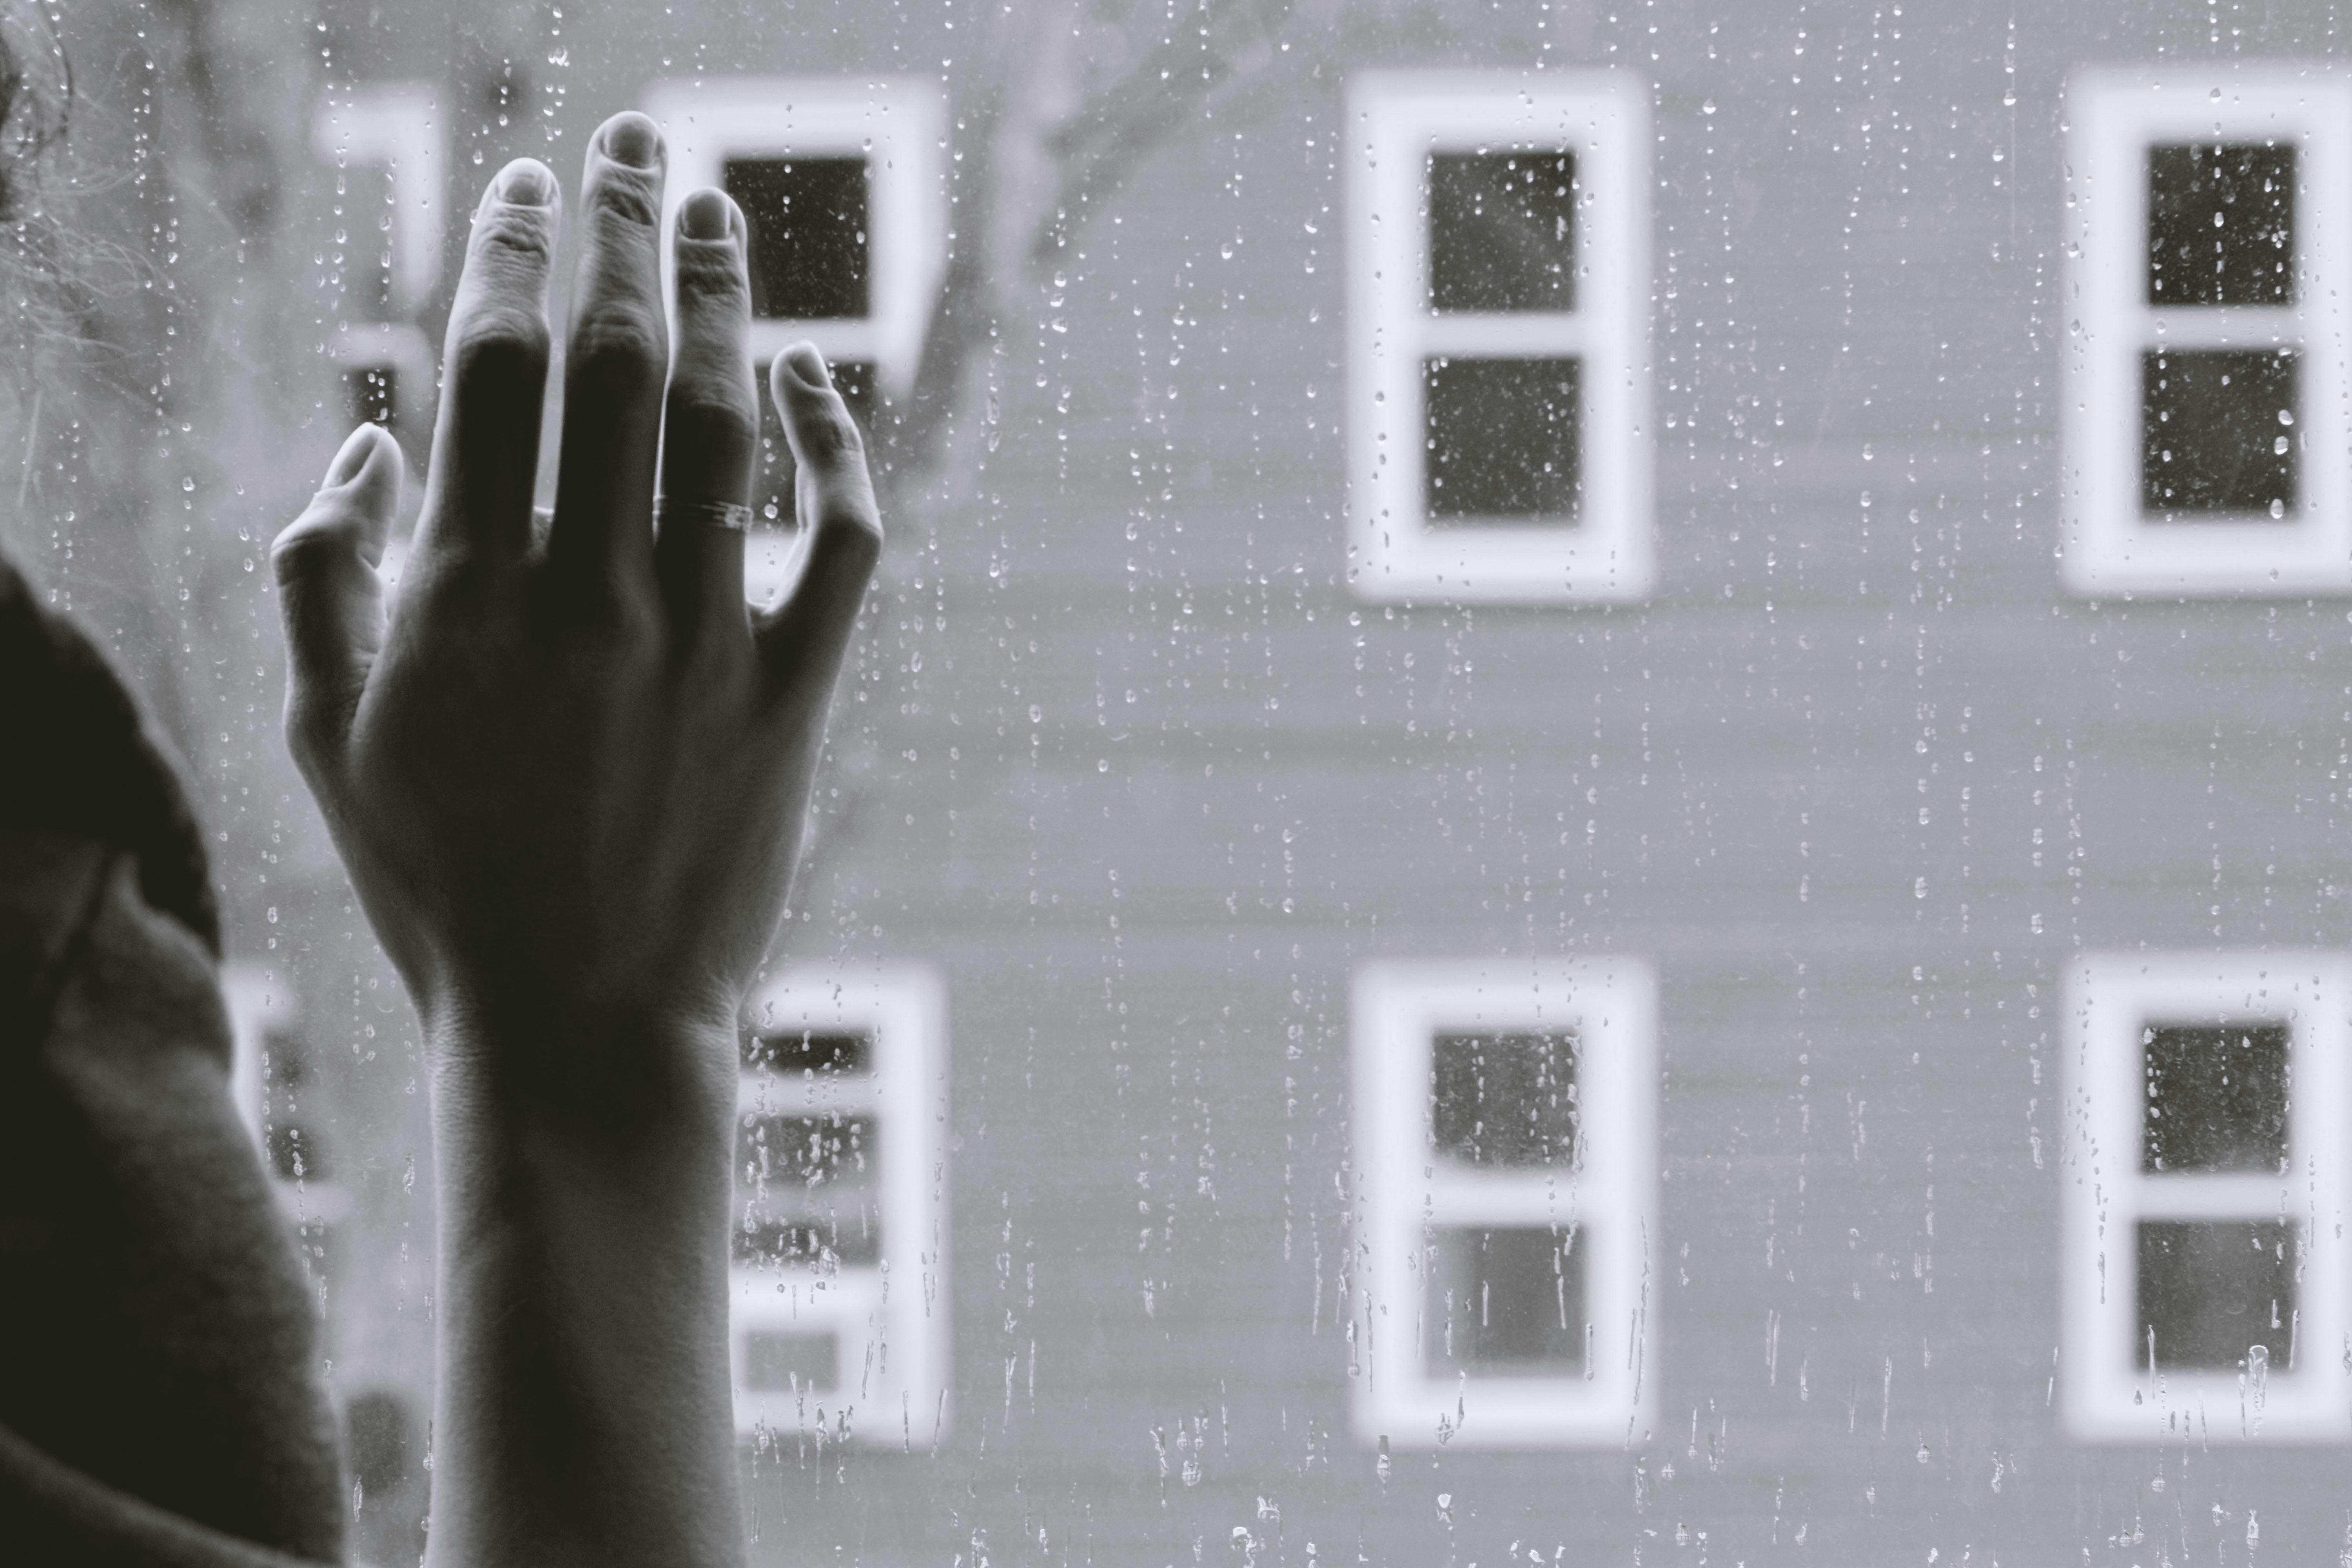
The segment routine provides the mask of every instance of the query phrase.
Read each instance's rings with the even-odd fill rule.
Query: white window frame
[[[852,1441],[874,1447],[929,1446],[947,1432],[949,1337],[946,1010],[943,985],[928,968],[901,965],[852,969],[801,965],[780,971],[756,991],[746,1016],[757,1030],[858,1031],[872,1040],[872,1072],[865,1076],[822,1075],[813,1079],[751,1068],[739,1069],[739,1115],[868,1114],[875,1119],[879,1172],[874,1188],[883,1236],[878,1263],[821,1271],[812,1264],[732,1264],[730,1349],[737,1429],[744,1435],[845,1423]],[[834,1334],[836,1360],[832,1391],[753,1391],[745,1386],[746,1337],[764,1329]]]
[[[1653,1426],[1657,1376],[1656,978],[1644,960],[1621,955],[1528,960],[1381,961],[1362,964],[1354,979],[1351,1020],[1355,1114],[1353,1164],[1360,1199],[1360,1318],[1353,1411],[1359,1438],[1402,1447],[1564,1448],[1641,1442]],[[1583,1369],[1556,1376],[1432,1377],[1426,1368],[1425,1284],[1436,1226],[1538,1224],[1580,1227],[1590,1336]],[[1565,1029],[1578,1038],[1579,1155],[1577,1166],[1483,1171],[1447,1166],[1432,1150],[1433,1040],[1439,1031]]]
[[[448,158],[446,130],[432,85],[418,80],[364,83],[331,94],[313,115],[311,141],[315,155],[338,168],[377,166],[386,169],[392,190],[393,222],[391,232],[393,304],[398,314],[412,315],[428,300],[443,272]]]
[[[2333,952],[2102,952],[2079,956],[2069,973],[2066,1131],[2062,1225],[2063,1416],[2076,1439],[2105,1443],[2301,1444],[2352,1441],[2352,1325],[2347,1319],[2345,1110],[2352,1014],[2352,960]],[[2241,1373],[2165,1368],[2160,1349],[2154,1380],[2137,1342],[2137,1222],[2143,1219],[2293,1220],[2299,1228],[2294,1367],[2273,1367],[2257,1402]],[[2241,1173],[2143,1173],[2144,1027],[2152,1021],[2284,1022],[2290,1026],[2289,1171],[2285,1175]]]
[[[644,110],[661,125],[668,147],[664,232],[674,231],[677,208],[695,189],[720,186],[729,157],[863,156],[868,160],[868,315],[864,319],[754,320],[751,357],[764,364],[793,342],[807,338],[829,359],[873,363],[880,392],[898,399],[911,390],[945,265],[947,236],[945,167],[949,114],[943,84],[922,76],[711,76],[656,80],[646,91]],[[663,247],[666,286],[675,272],[667,245]]]
[[[1622,71],[1374,70],[1350,79],[1346,129],[1351,585],[1369,602],[1531,603],[1626,602],[1644,598],[1654,586],[1649,365],[1650,114],[1646,85]],[[1424,517],[1425,356],[1547,354],[1580,356],[1580,521],[1573,527],[1506,523],[1430,526]],[[1433,152],[1571,149],[1582,194],[1575,235],[1576,309],[1566,312],[1436,313],[1429,304],[1427,159]]]
[[[2352,246],[2352,75],[2317,63],[2084,69],[2070,83],[2062,434],[2063,576],[2076,595],[2305,595],[2352,592],[2352,373],[2347,370],[2352,309],[2344,288]],[[2298,509],[2284,520],[2143,522],[2141,511],[2141,355],[2145,350],[2294,347],[2299,354]],[[2147,303],[2147,149],[2155,143],[2292,141],[2297,148],[2294,233],[2296,303],[2275,307],[2151,306]]]

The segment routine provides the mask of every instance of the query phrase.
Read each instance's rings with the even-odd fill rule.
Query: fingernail
[[[614,162],[637,169],[650,169],[656,165],[661,145],[659,132],[654,122],[645,115],[630,112],[617,116],[605,126],[602,140],[603,151]]]
[[[498,199],[509,205],[524,206],[547,206],[552,202],[555,185],[551,172],[534,159],[520,159],[509,165],[499,175],[496,189]]]
[[[803,342],[791,346],[784,354],[785,362],[802,384],[815,388],[829,388],[832,384],[823,357],[812,342]]]
[[[686,237],[702,240],[721,239],[730,236],[732,225],[732,204],[723,193],[714,188],[695,191],[681,205],[679,216],[680,233]]]
[[[373,424],[362,424],[349,435],[331,464],[321,488],[334,488],[349,482],[361,472],[373,449],[376,427]]]

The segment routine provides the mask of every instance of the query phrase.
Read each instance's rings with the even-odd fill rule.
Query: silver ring
[[[552,507],[534,506],[532,510],[532,517],[535,533],[543,535],[551,525],[554,515]]]
[[[655,514],[657,524],[674,518],[689,520],[733,532],[748,532],[753,521],[753,509],[749,505],[714,501],[696,501],[681,502],[664,497],[656,499]]]

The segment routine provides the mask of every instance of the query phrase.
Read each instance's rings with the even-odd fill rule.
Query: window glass
[[[354,425],[366,422],[390,426],[399,406],[399,373],[396,365],[379,362],[347,365],[342,371],[346,422]]]
[[[1575,309],[1576,180],[1573,151],[1550,153],[1442,153],[1430,155],[1428,170],[1430,303],[1438,311],[1570,310]]]
[[[2284,305],[2295,294],[2294,235],[2295,150],[2293,145],[2157,144],[2148,149],[2147,236],[2147,299],[2150,305]]]
[[[2288,1161],[2289,1066],[2291,1030],[2287,1024],[2264,1022],[2231,1026],[2153,1025],[2145,1029],[2147,1102],[2142,1142],[2142,1169],[2148,1173],[2242,1170],[2281,1173]]]
[[[839,684],[789,912],[742,1022],[727,1335],[751,1561],[956,1565],[2065,1564],[2336,1563],[2352,1427],[2351,1082],[2352,45],[2327,7],[1931,5],[1143,6],[320,2],[317,6],[51,6],[84,102],[10,271],[16,377],[0,385],[0,542],[119,659],[184,765],[222,898],[237,1108],[304,1257],[347,1446],[354,1562],[421,1558],[440,1299],[431,1061],[282,739],[285,672],[268,549],[355,421],[383,422],[409,468],[385,568],[396,594],[432,443],[457,268],[484,184],[511,157],[544,159],[572,203],[550,309],[569,310],[585,143],[607,114],[642,108],[666,137],[665,226],[697,186],[732,191],[753,229],[752,364],[815,342],[871,451],[887,544]],[[763,395],[745,592],[770,602],[796,570],[795,473]]]
[[[1517,1166],[1570,1164],[1575,1157],[1577,1086],[1573,1036],[1559,1033],[1486,1035],[1441,1032],[1433,1037],[1432,1141],[1439,1154],[1474,1165]]]
[[[1425,363],[1427,438],[1425,514],[1432,525],[1503,518],[1574,525],[1579,510],[1580,363],[1577,359],[1440,358]]]
[[[867,314],[866,162],[862,158],[728,158],[722,161],[720,186],[737,202],[751,229],[752,312],[761,318],[808,319],[862,317]]]
[[[1576,1230],[1543,1226],[1444,1229],[1433,1232],[1426,1351],[1430,1373],[1475,1376],[1575,1374],[1583,1370],[1586,1310],[1581,1255],[1575,1250]]]
[[[2277,1221],[2141,1221],[2137,1225],[2137,1312],[2142,1341],[2148,1346],[2150,1371],[2173,1368],[2268,1373],[2269,1367],[2290,1368],[2292,1326],[2296,1317],[2296,1230]]]
[[[2297,356],[2292,352],[2152,351],[2142,357],[2142,511],[2153,520],[2168,521],[2209,515],[2283,518],[2297,500],[2297,447],[2291,432],[2295,422]]]

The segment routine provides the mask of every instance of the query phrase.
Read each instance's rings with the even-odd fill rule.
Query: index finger
[[[535,159],[522,158],[507,164],[492,181],[477,209],[445,339],[444,381],[419,530],[420,548],[456,553],[520,554],[529,548],[550,340],[547,310],[548,274],[560,227],[561,194],[552,172]]]

